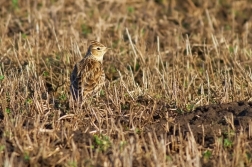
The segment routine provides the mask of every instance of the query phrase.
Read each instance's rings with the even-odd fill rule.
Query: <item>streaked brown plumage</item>
[[[90,95],[91,96],[97,93],[104,84],[105,80],[105,74],[104,72],[102,63],[104,54],[106,53],[109,48],[106,47],[102,44],[96,41],[92,41],[84,58],[79,62],[75,65],[70,78],[71,83],[70,88],[73,98],[76,100],[82,101],[84,98]]]

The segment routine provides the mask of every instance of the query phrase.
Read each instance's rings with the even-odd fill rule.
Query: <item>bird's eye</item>
[[[98,50],[100,50],[99,46],[97,49]]]

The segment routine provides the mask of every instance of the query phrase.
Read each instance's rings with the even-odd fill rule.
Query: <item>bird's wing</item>
[[[89,58],[81,60],[79,63],[78,62],[75,66],[71,76],[71,84],[73,89],[76,97],[84,95],[85,96],[88,94],[96,92],[104,80],[105,77],[101,62],[98,61],[90,58]]]
[[[78,100],[79,94],[80,96],[79,91],[81,87],[80,87],[81,85],[79,84],[81,79],[78,73],[79,69],[78,71],[78,65],[79,67],[78,62],[74,67],[74,68],[71,74],[70,79],[71,83],[70,88],[72,95],[76,101],[77,98]]]

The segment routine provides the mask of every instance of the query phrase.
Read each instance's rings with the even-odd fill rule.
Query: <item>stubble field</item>
[[[252,43],[251,25],[252,2],[224,0],[215,1],[181,0],[102,0],[98,1],[88,0],[48,0],[28,1],[0,1],[0,166],[116,166],[179,166],[183,167],[206,166],[252,166],[252,101],[251,45]],[[112,49],[104,57],[104,67],[106,75],[106,83],[99,96],[87,98],[82,109],[75,106],[69,90],[71,72],[74,66],[84,55],[91,40],[97,40]]]

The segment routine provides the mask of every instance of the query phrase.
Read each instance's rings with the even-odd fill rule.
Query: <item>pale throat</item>
[[[97,56],[95,57],[97,60],[102,62],[103,60],[103,55],[101,56]]]
[[[92,55],[92,57],[101,62],[103,61],[103,58],[104,54],[100,56],[96,56]]]

